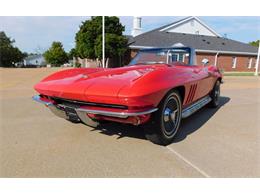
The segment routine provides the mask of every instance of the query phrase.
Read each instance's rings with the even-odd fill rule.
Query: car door
[[[192,67],[192,75],[194,78],[194,79],[196,86],[196,91],[194,92],[194,96],[192,102],[193,102],[207,95],[209,92],[211,88],[211,83],[212,83],[210,75],[208,69],[208,67],[203,65],[196,65]]]

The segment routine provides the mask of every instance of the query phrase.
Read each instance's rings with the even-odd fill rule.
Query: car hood
[[[111,69],[93,68],[89,68],[71,69],[55,73],[44,79],[34,86],[35,90],[42,94],[50,96],[63,98],[68,99],[75,99],[85,101],[94,101],[98,102],[100,98],[104,99],[105,96],[109,102],[109,98],[115,98],[123,87],[133,85],[137,80],[155,70],[155,66],[142,65],[138,66],[133,66],[118,68]]]

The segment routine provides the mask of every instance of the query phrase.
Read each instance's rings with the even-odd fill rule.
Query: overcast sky
[[[75,34],[78,30],[81,22],[90,18],[89,16],[84,16],[80,17],[76,16],[70,16],[66,17],[0,17],[0,31],[5,31],[5,33],[16,41],[15,45],[19,47],[23,51],[29,52],[44,51],[50,46],[53,41],[61,41],[63,44],[66,51],[68,51],[75,46],[74,38],[75,40]],[[228,38],[247,43],[255,40],[260,39],[260,17],[212,17],[198,17],[203,21],[221,35],[227,34]],[[142,24],[143,32],[150,30],[175,21],[184,17],[173,16],[165,17],[154,16],[152,17],[147,16],[142,18]],[[125,30],[124,34],[131,34],[133,17],[129,16],[124,16],[119,19],[124,26],[125,24]]]

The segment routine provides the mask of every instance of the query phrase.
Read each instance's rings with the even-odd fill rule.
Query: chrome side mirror
[[[202,63],[204,66],[208,64],[209,62],[209,60],[205,58],[202,60]]]

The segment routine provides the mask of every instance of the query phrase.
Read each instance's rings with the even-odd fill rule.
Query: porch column
[[[253,75],[258,76],[259,63],[260,51],[260,43],[259,41],[258,51],[257,60],[256,61],[255,74]]]
[[[215,56],[215,59],[214,66],[217,66],[217,62],[219,53],[218,51]]]

